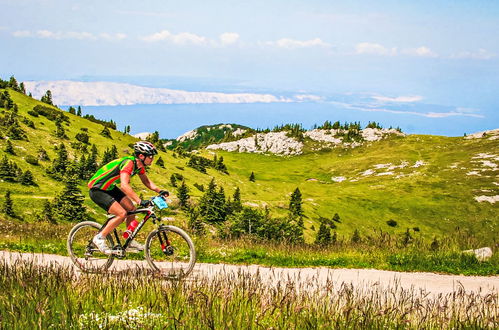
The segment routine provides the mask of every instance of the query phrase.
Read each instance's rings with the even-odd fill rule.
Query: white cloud
[[[239,39],[239,34],[230,32],[227,32],[220,35],[219,38],[222,45],[228,45],[236,43]]]
[[[29,37],[47,39],[61,40],[66,39],[89,40],[96,40],[100,39],[109,40],[121,40],[126,38],[126,34],[118,33],[114,34],[104,33],[97,35],[87,32],[76,32],[70,31],[66,32],[58,31],[40,30],[32,32],[32,31],[23,30],[21,31],[16,31],[12,33],[13,36],[23,38]]]
[[[376,96],[372,96],[372,98],[380,102],[389,102],[404,103],[417,102],[422,100],[423,98],[424,97],[420,96],[414,95],[416,96],[400,96],[396,97]]]
[[[301,48],[316,47],[321,47],[328,48],[332,46],[330,44],[323,41],[319,38],[315,38],[310,40],[300,41],[302,40],[296,40],[288,38],[283,38],[276,41],[267,42],[264,44],[268,45],[282,48],[291,49]]]
[[[390,49],[376,43],[363,42],[356,45],[356,53],[359,54],[383,55],[393,56],[398,54],[397,49],[396,47]]]
[[[200,45],[205,44],[208,42],[207,38],[191,33],[187,32],[183,32],[178,34],[173,34],[167,30],[164,30],[157,33],[143,37],[142,36],[142,40],[149,42],[156,42],[165,40],[171,42],[175,44],[183,45],[190,44]]]
[[[439,56],[429,48],[425,46],[421,46],[421,47],[410,49],[406,49],[402,51],[402,53],[407,55],[414,56],[425,57],[429,57],[434,58]]]
[[[467,51],[458,53],[451,56],[451,58],[464,59],[470,59],[487,60],[496,57],[497,55],[488,51],[484,49],[479,49],[478,51],[472,52]]]
[[[298,94],[293,96],[296,101],[303,102],[319,102],[324,100],[324,98],[320,96],[311,94]]]

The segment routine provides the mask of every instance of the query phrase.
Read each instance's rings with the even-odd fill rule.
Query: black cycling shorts
[[[114,188],[108,191],[102,190],[98,188],[91,188],[89,192],[90,197],[93,201],[107,212],[109,211],[109,209],[114,202],[119,202],[126,196],[119,188],[115,186]]]

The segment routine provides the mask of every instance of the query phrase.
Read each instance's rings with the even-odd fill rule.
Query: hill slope
[[[265,154],[236,153],[217,151],[217,156],[223,156],[229,175],[209,168],[206,175],[187,166],[188,159],[169,152],[160,154],[165,163],[166,170],[154,164],[149,171],[152,180],[162,187],[175,191],[170,182],[170,174],[177,173],[184,177],[194,201],[204,194],[194,187],[195,183],[207,186],[212,177],[224,188],[227,196],[232,195],[236,186],[240,188],[243,202],[250,206],[269,207],[271,214],[286,214],[291,192],[298,186],[303,196],[303,206],[305,213],[305,238],[312,242],[318,228],[318,217],[330,218],[337,212],[342,221],[336,225],[339,235],[349,235],[356,229],[369,234],[373,229],[399,233],[416,226],[424,236],[444,235],[457,227],[472,231],[488,243],[497,241],[499,224],[497,205],[492,202],[499,193],[498,167],[499,161],[499,140],[486,137],[470,139],[435,136],[410,135],[406,137],[391,136],[379,141],[365,143],[355,149],[340,147],[288,157]],[[40,102],[9,89],[10,95],[19,108],[19,115],[33,121],[35,129],[21,122],[21,126],[26,133],[27,140],[11,140],[16,155],[5,153],[7,139],[0,141],[0,157],[6,156],[24,170],[31,170],[38,186],[24,186],[18,183],[0,182],[0,200],[8,189],[13,193],[15,209],[22,219],[35,221],[35,213],[40,210],[44,199],[51,199],[63,189],[62,183],[46,174],[46,168],[51,165],[51,161],[40,161],[39,166],[26,163],[26,156],[36,156],[39,148],[44,148],[53,161],[55,155],[54,146],[64,142],[71,158],[80,159],[82,152],[70,144],[82,128],[87,128],[91,144],[97,145],[100,160],[105,149],[115,145],[120,156],[130,152],[128,145],[137,139],[111,129],[111,138],[101,136],[102,125],[68,113],[69,122],[63,126],[69,139],[60,139],[55,136],[56,127],[54,122],[42,116],[34,117],[27,113]],[[87,196],[85,203],[91,214],[96,216],[102,213]],[[141,185],[138,179],[134,179],[133,185],[146,196],[151,196]],[[214,151],[201,150],[200,155],[213,159]],[[388,226],[386,222],[391,219],[397,222],[397,227]],[[248,178],[253,171],[257,180],[251,183]],[[86,196],[85,181],[80,186]],[[184,213],[178,213],[179,218],[188,218]]]

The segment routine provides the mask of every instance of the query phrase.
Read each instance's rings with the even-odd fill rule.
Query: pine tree
[[[204,224],[200,216],[200,211],[195,208],[191,208],[189,214],[189,228],[196,234],[202,236],[205,232]]]
[[[26,95],[26,90],[24,82],[21,82],[19,86],[19,91],[22,93]]]
[[[103,130],[100,133],[102,136],[112,139],[111,133],[109,129],[107,128],[109,127],[104,126]]]
[[[228,174],[228,171],[226,166],[223,161],[224,161],[223,156],[219,156],[221,157],[214,161],[214,165],[215,169],[224,173]]]
[[[57,222],[54,216],[53,211],[52,205],[49,200],[45,200],[43,204],[43,207],[41,215],[42,219],[48,222],[50,222],[56,224]]]
[[[225,220],[226,216],[225,194],[221,186],[219,192],[216,191],[216,185],[214,179],[212,179],[206,191],[202,197],[199,204],[200,213],[204,218],[207,222],[220,222]]]
[[[91,146],[92,147],[90,155],[87,159],[87,163],[85,167],[86,171],[86,174],[89,176],[93,175],[97,170],[98,165],[97,162],[98,152],[96,147],[95,144]]]
[[[250,182],[255,182],[255,177],[254,172],[251,172],[249,179]]]
[[[14,76],[11,76],[9,82],[8,86],[16,91],[20,91],[20,89],[17,81]]]
[[[52,94],[50,90],[49,90],[44,94],[46,95],[42,96],[41,101],[42,102],[47,103],[45,104],[53,105],[52,96]]]
[[[112,149],[106,149],[103,156],[102,163],[102,164],[106,164],[113,160],[117,159],[118,157],[118,153],[117,149],[115,145],[114,145],[110,148]]]
[[[236,187],[236,189],[233,195],[233,200],[231,204],[231,208],[233,212],[238,212],[242,210],[242,206],[241,199],[240,191],[239,187]]]
[[[33,175],[30,170],[27,170],[21,174],[19,178],[19,182],[23,185],[36,185],[34,181]]]
[[[175,175],[176,174],[172,174],[170,177],[170,182],[173,187],[177,187],[177,179]]]
[[[335,213],[332,219],[332,220],[336,222],[341,223],[339,214],[337,213]]]
[[[331,242],[331,234],[329,226],[325,225],[327,224],[323,222],[321,222],[318,233],[317,234],[315,242],[316,244],[325,245],[330,244]]]
[[[82,116],[82,111],[80,106],[78,106],[76,115],[80,117]]]
[[[6,146],[5,148],[5,152],[6,152],[12,155],[15,155],[15,152],[12,144],[10,140],[7,140]]]
[[[56,124],[56,128],[55,135],[57,138],[63,139],[67,139],[67,138],[64,127],[62,125],[62,121],[60,117],[58,117],[55,123]]]
[[[2,206],[2,212],[7,215],[11,217],[15,217],[16,216],[14,211],[13,208],[13,202],[11,198],[11,193],[8,189],[5,195],[5,199],[4,202]]]
[[[157,159],[156,164],[156,165],[162,168],[166,167],[164,166],[164,162],[161,156]]]
[[[52,169],[56,174],[64,175],[67,169],[69,163],[68,158],[68,154],[65,146],[62,142],[57,148],[56,153],[57,151],[57,158],[54,160],[53,164]]]
[[[11,164],[8,160],[6,156],[4,156],[0,162],[0,178],[8,182],[14,182],[15,180],[15,175],[11,166]]]
[[[182,181],[182,183],[178,189],[177,197],[179,198],[181,208],[186,209],[189,207],[189,202],[188,202],[190,197],[189,194],[189,190],[186,184],[185,185],[185,181]]]
[[[297,217],[302,217],[304,214],[302,208],[302,195],[299,189],[300,188],[296,188],[292,194],[290,200],[289,206],[289,210],[292,216]]]
[[[56,197],[55,204],[58,210],[58,215],[59,219],[64,220],[76,222],[82,221],[86,219],[86,210],[83,204],[84,198],[78,186],[78,179],[76,175],[67,175],[65,182],[65,186],[61,193]]]
[[[71,105],[68,109],[68,112],[71,114],[75,115],[76,113],[76,109],[72,106]]]

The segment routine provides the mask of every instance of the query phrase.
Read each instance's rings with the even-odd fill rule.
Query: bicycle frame
[[[144,218],[138,225],[136,229],[132,233],[125,241],[122,246],[118,233],[117,228],[113,229],[113,233],[117,243],[113,250],[117,247],[121,250],[121,254],[112,253],[116,256],[120,257],[124,257],[124,252],[127,248],[130,243],[137,235],[148,220],[148,219],[152,218],[153,223],[156,223],[157,218],[154,212],[152,207],[148,208],[140,209],[133,211],[127,212],[127,216],[137,214],[147,213]],[[116,217],[115,215],[108,218],[99,231],[99,232],[103,230],[110,221]],[[162,241],[161,236],[159,241]]]

